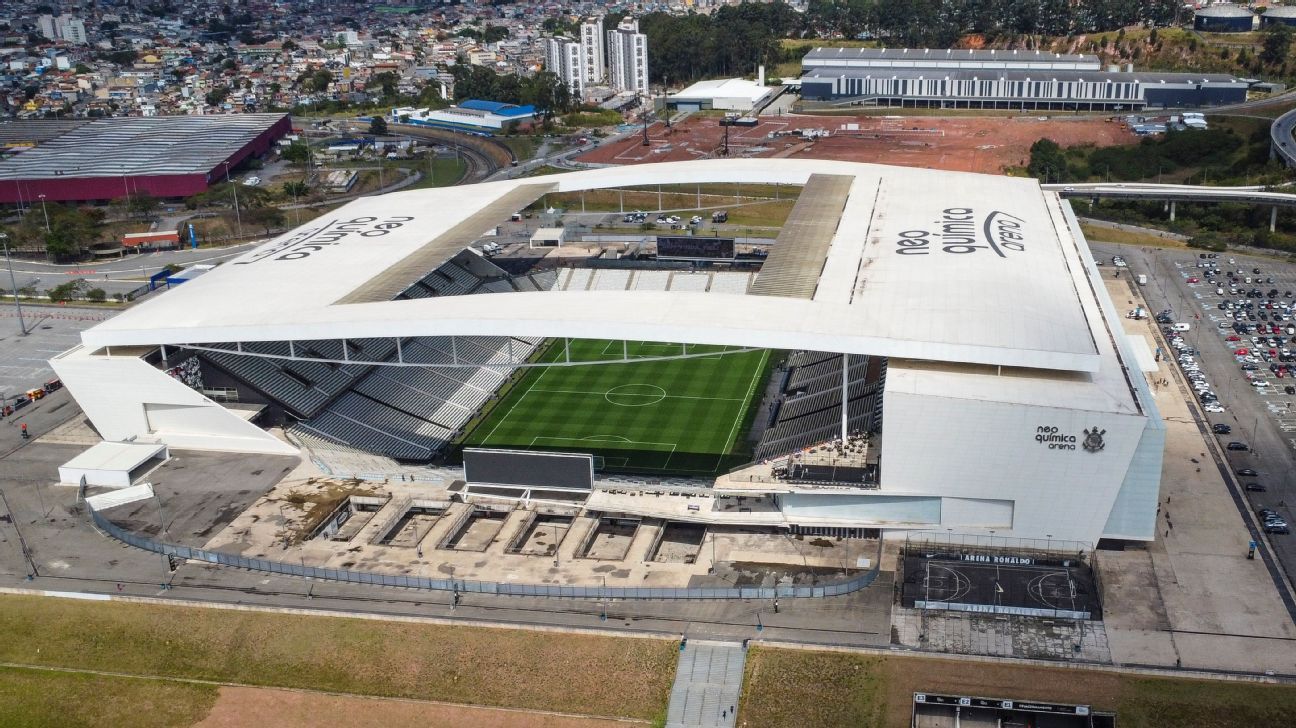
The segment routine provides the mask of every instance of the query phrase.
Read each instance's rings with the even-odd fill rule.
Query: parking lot
[[[1289,577],[1296,569],[1296,546],[1288,533],[1296,492],[1292,469],[1296,464],[1296,366],[1296,332],[1288,334],[1289,326],[1296,328],[1296,265],[1232,253],[1209,254],[1191,250],[1156,250],[1097,244],[1094,252],[1109,277],[1117,272],[1134,282],[1147,275],[1146,284],[1136,286],[1147,302],[1147,315],[1154,316],[1171,349],[1159,353],[1174,360],[1199,405],[1231,471],[1244,489],[1245,505],[1267,536]],[[1127,259],[1126,268],[1112,266],[1115,254]]]

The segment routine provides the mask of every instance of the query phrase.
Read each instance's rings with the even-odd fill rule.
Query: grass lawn
[[[1253,726],[1288,724],[1296,708],[1296,687],[1181,679],[1142,678],[1111,673],[993,663],[968,663],[899,655],[881,656],[755,647],[749,653],[738,725],[796,725],[800,728],[841,727],[866,728],[908,725],[913,692],[947,693],[1091,705],[1096,710],[1115,711],[1121,728],[1249,728]]]
[[[463,445],[572,452],[589,452],[604,459],[605,469],[661,474],[713,475],[748,460],[744,434],[752,415],[753,400],[762,391],[770,357],[767,350],[671,361],[568,367],[541,367],[530,370],[481,423],[464,437]],[[621,341],[575,340],[570,343],[571,361],[594,361],[621,358]],[[681,345],[629,341],[627,351],[632,358],[679,354]],[[561,363],[566,357],[562,340],[555,340],[541,360]],[[722,347],[688,346],[688,353],[720,352]]]
[[[466,164],[462,159],[455,157],[436,157],[431,159],[429,164],[427,160],[417,165],[407,168],[416,170],[423,175],[419,181],[401,189],[408,190],[450,186],[456,184],[462,179],[466,172]]]
[[[518,162],[523,162],[531,159],[535,156],[536,146],[536,142],[532,137],[526,136],[516,136],[514,137],[497,137],[497,140],[503,143],[514,153]]]
[[[162,728],[190,726],[204,717],[216,701],[218,688],[214,686],[144,679],[0,667],[0,723],[11,728],[58,726],[65,728],[113,726],[130,726],[134,728]]]
[[[1186,244],[1177,239],[1160,237],[1154,234],[1103,227],[1081,222],[1081,227],[1086,239],[1091,242],[1107,242],[1161,248],[1185,248]]]
[[[466,704],[560,711],[653,720],[664,712],[678,654],[677,641],[578,635],[212,609],[82,601],[9,595],[0,597],[0,662],[110,671],[139,675],[187,678],[390,697],[404,697]],[[6,674],[0,676],[0,725],[11,725],[2,700],[14,700],[30,711],[41,710],[40,701],[58,701],[58,695],[43,695],[34,676],[16,688]],[[149,703],[140,703],[135,720],[92,722],[96,725],[144,725]],[[81,686],[89,702],[107,700],[113,691]]]

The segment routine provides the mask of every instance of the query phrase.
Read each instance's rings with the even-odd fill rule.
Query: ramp
[[[733,728],[736,724],[735,708],[738,704],[743,678],[746,654],[741,643],[697,640],[689,640],[680,657],[668,707],[666,728],[685,728],[714,727]]]
[[[815,291],[843,210],[847,201],[854,178],[840,175],[812,174],[808,180],[781,230],[750,291],[752,295],[778,296],[811,299]]]
[[[87,497],[84,502],[95,511],[100,511],[122,505],[144,500],[153,497],[154,492],[149,482],[133,486],[114,490],[101,494]]]
[[[481,237],[484,232],[499,224],[511,215],[533,203],[547,193],[557,189],[554,183],[542,184],[525,184],[514,188],[488,204],[476,213],[463,220],[335,302],[335,304],[346,304],[391,301],[409,287]]]

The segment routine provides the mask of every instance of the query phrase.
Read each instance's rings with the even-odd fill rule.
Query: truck
[[[712,213],[711,218],[713,223],[723,223],[727,221],[728,215],[727,211],[721,210]]]
[[[1146,274],[1137,274],[1137,283],[1141,286],[1147,285],[1148,278]]]

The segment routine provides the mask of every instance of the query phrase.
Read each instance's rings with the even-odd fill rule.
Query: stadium
[[[51,363],[104,440],[160,442],[173,448],[312,455],[339,450],[451,474],[460,495],[580,504],[592,511],[811,534],[947,532],[1096,544],[1100,539],[1153,539],[1165,432],[1145,380],[1069,204],[1031,180],[831,161],[725,160],[638,165],[359,199],[82,333],[82,343]],[[483,243],[523,208],[546,210],[546,196],[639,186],[723,183],[796,189],[796,201],[765,256],[746,254],[730,240],[659,238],[655,256],[623,261],[566,257],[561,265],[519,269],[482,253]]]

